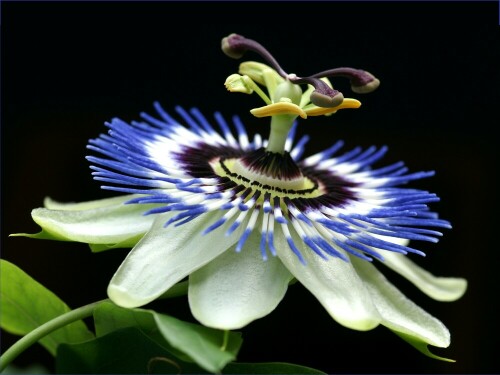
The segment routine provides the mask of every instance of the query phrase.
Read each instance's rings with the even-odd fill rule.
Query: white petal
[[[131,251],[121,265],[113,277],[108,287],[108,295],[117,305],[125,307],[134,307],[141,306],[150,302],[158,297],[176,283],[197,269],[203,266],[226,250],[236,242],[242,230],[237,230],[230,236],[224,236],[224,230],[217,229],[203,236],[202,231],[221,216],[220,212],[203,214],[199,217],[177,227],[173,225],[164,228],[164,224],[172,215],[171,213],[158,215],[151,229]]]
[[[159,205],[145,204],[123,204],[135,196],[127,195],[119,197],[95,201],[72,204],[62,204],[46,199],[45,205],[56,209],[40,208],[32,210],[32,219],[47,233],[53,238],[61,240],[100,244],[112,244],[124,241],[132,237],[145,233],[151,227],[155,215],[142,215],[148,210]]]
[[[352,259],[353,264],[358,273],[365,283],[371,294],[371,298],[375,304],[382,318],[382,324],[392,330],[406,334],[432,345],[440,347],[447,347],[450,342],[450,334],[446,327],[437,319],[433,317],[406,297],[379,272],[373,265],[368,262],[356,259]]]
[[[444,277],[437,277],[422,268],[409,259],[407,255],[387,251],[383,252],[384,261],[382,263],[407,279],[423,292],[433,299],[440,301],[453,301],[458,299],[463,296],[467,288],[467,282],[464,278]],[[376,236],[387,241],[399,244],[403,246],[407,246],[410,240],[391,237]]]
[[[444,277],[437,277],[420,267],[412,261],[406,255],[388,252],[384,252],[384,261],[381,262],[410,281],[423,292],[432,298],[439,301],[453,301],[459,299],[465,293],[467,286],[467,282],[464,278]]]
[[[390,242],[403,246],[408,246],[410,242],[410,240],[408,239],[395,237],[376,235],[377,234],[372,234],[373,237],[379,238],[388,242]],[[386,254],[385,251],[384,254]]]
[[[127,201],[140,197],[140,195],[134,194],[127,195],[119,196],[114,197],[82,202],[71,202],[69,203],[56,201],[49,197],[44,198],[44,207],[48,209],[55,210],[63,210],[78,211],[87,210],[104,207],[115,206],[120,205]]]
[[[327,260],[322,259],[304,244],[297,236],[293,236],[295,244],[302,254],[307,264],[302,264],[288,246],[280,227],[277,227],[275,245],[279,257],[288,269],[321,303],[335,320],[346,327],[359,330],[367,330],[372,329],[380,323],[381,319],[362,280],[358,276],[352,264],[337,258],[331,258]]]
[[[241,252],[237,253],[234,246],[224,253],[203,267],[191,274],[189,280],[189,302],[193,316],[203,324],[210,327],[229,330],[242,328],[253,320],[263,317],[273,311],[284,296],[289,282],[293,277],[277,257],[271,257],[264,262],[259,246],[260,234],[256,229],[250,236]]]

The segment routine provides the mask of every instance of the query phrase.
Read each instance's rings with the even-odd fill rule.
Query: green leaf
[[[121,308],[109,302],[101,304],[94,312],[94,317],[97,335],[102,336],[121,328],[130,327],[136,328],[170,352],[185,361],[193,361],[206,370],[212,372],[219,372],[226,364],[235,359],[242,342],[240,334],[235,332],[228,332],[226,348],[222,349],[225,332],[196,324],[185,322],[164,314],[160,314],[150,310]]]
[[[225,350],[222,349],[224,338],[224,332],[196,324],[185,322],[167,315],[159,314],[155,314],[155,320],[160,330],[167,341],[174,347],[188,355],[199,365],[206,370],[213,372],[220,372],[225,365],[236,358],[236,354],[241,344],[241,337],[233,332],[230,333],[234,338],[229,340]]]
[[[51,374],[51,372],[46,368],[42,365],[37,363],[36,364],[32,364],[25,367],[20,367],[13,365],[8,365],[2,373],[2,374],[17,375],[23,375],[34,374],[38,375],[47,374]]]
[[[450,362],[456,362],[455,360],[441,357],[432,353],[428,348],[428,343],[425,342],[411,335],[400,332],[394,330],[390,330],[394,333],[400,337],[422,353],[427,356],[431,358],[443,361]]]
[[[64,344],[59,346],[56,359],[56,372],[60,374],[136,374],[159,373],[167,374],[194,373],[207,373],[194,364],[181,361],[134,326],[118,330],[84,343],[78,344]]]
[[[190,357],[170,346],[158,329],[152,312],[146,310],[136,309],[128,309],[119,307],[111,302],[104,302],[94,310],[94,322],[97,336],[100,337],[123,328],[134,327],[138,329],[154,341],[183,360],[187,361],[191,361]]]
[[[69,307],[53,293],[36,281],[15,265],[1,258],[0,263],[0,308],[1,312],[0,319],[0,326],[7,331],[19,335],[24,335],[50,320],[70,311]],[[77,343],[93,338],[93,335],[82,321],[77,321],[55,331],[39,341],[51,354],[55,355],[57,346],[62,343]]]
[[[304,374],[302,375],[311,374],[326,374],[326,373],[316,369],[295,364],[274,362],[268,363],[229,363],[224,369],[223,373],[232,374]]]
[[[94,320],[96,335],[99,337],[106,335],[120,329],[128,327],[135,327],[145,334],[149,336],[158,331],[151,312],[140,309],[130,309],[122,308],[110,302],[102,302],[94,311]]]
[[[58,349],[56,360],[56,372],[60,374],[157,374],[207,374],[208,372],[195,364],[183,361],[157,343],[136,327],[129,327],[114,331],[90,341],[79,344],[63,344]],[[312,368],[286,363],[230,363],[222,370],[217,373],[230,374],[324,374],[326,373]]]

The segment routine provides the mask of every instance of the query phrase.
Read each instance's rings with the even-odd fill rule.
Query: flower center
[[[215,173],[220,176],[228,178],[235,183],[254,190],[258,190],[264,193],[269,193],[274,196],[291,198],[306,197],[310,198],[319,196],[323,194],[317,181],[303,175],[300,169],[290,156],[288,152],[284,152],[283,154],[266,151],[263,147],[239,158],[220,158],[212,160],[210,164]]]

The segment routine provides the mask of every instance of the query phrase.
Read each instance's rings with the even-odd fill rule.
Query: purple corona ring
[[[103,154],[106,158],[90,156],[94,179],[108,183],[104,188],[140,195],[126,203],[162,205],[144,212],[148,214],[171,213],[164,225],[178,227],[205,214],[224,213],[203,230],[203,234],[222,230],[227,237],[241,226],[242,232],[237,242],[236,251],[240,251],[252,231],[260,232],[260,254],[267,261],[269,252],[275,257],[274,228],[280,227],[288,245],[299,261],[306,264],[303,251],[311,252],[325,259],[331,256],[348,261],[347,253],[370,262],[373,257],[383,260],[382,250],[405,254],[411,252],[423,255],[421,251],[400,244],[412,239],[436,242],[441,233],[424,227],[450,228],[449,223],[428,210],[427,204],[438,200],[436,195],[424,191],[396,187],[412,180],[430,176],[433,172],[408,173],[402,162],[379,168],[370,168],[386,153],[386,148],[355,149],[341,153],[342,142],[337,142],[329,149],[301,160],[307,138],[303,138],[294,145],[292,130],[289,134],[283,154],[266,151],[265,143],[259,135],[250,141],[239,118],[234,116],[231,126],[237,129],[236,134],[231,133],[231,127],[218,112],[215,116],[220,134],[196,108],[188,112],[178,106],[176,109],[182,120],[175,120],[156,103],[159,119],[143,114],[144,122],[126,123],[118,118],[107,124],[110,133],[90,142],[89,148]],[[296,241],[307,245],[305,250],[299,250]]]
[[[348,78],[355,93],[367,93],[376,89],[380,82],[367,71],[344,67],[329,70],[307,77],[286,73],[267,50],[257,42],[234,33],[222,40],[222,49],[229,57],[240,58],[248,52],[259,54],[267,64],[248,60],[241,63],[237,74],[230,75],[224,84],[229,91],[258,95],[266,105],[249,111],[257,118],[268,118],[271,130],[267,138],[258,134],[250,138],[238,115],[230,119],[217,112],[213,118],[205,117],[196,107],[188,110],[178,107],[170,114],[156,102],[154,115],[142,113],[139,121],[126,122],[116,118],[107,124],[109,132],[89,142],[93,155],[88,157],[95,179],[104,183],[104,188],[127,194],[105,200],[66,205],[47,200],[46,207],[35,210],[32,216],[45,230],[34,236],[86,242],[96,251],[117,247],[133,247],[108,285],[108,296],[118,305],[131,308],[144,305],[160,297],[188,276],[188,299],[193,316],[207,326],[223,329],[238,329],[272,312],[282,299],[290,282],[296,279],[313,294],[337,322],[352,329],[368,330],[382,324],[431,357],[427,344],[446,348],[450,342],[449,332],[442,323],[409,300],[381,274],[379,268],[388,267],[409,280],[424,293],[437,300],[450,301],[460,298],[466,289],[466,280],[433,276],[410,260],[409,253],[424,255],[415,245],[420,241],[437,242],[442,230],[451,227],[427,206],[439,200],[434,193],[401,186],[431,176],[434,172],[409,172],[402,162],[380,166],[376,165],[387,151],[386,147],[344,150],[342,141],[335,142],[326,150],[304,158],[307,136],[295,137],[297,126],[315,116],[332,114],[341,109],[358,108],[360,103],[334,89],[329,78],[339,77]]]

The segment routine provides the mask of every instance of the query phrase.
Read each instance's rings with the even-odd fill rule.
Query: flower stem
[[[221,347],[221,351],[226,351],[229,339],[229,335],[230,331],[228,330],[224,330],[223,337],[223,342]]]
[[[2,354],[0,358],[0,373],[19,355],[29,347],[34,344],[47,335],[54,331],[71,323],[91,316],[98,305],[105,301],[109,301],[109,299],[105,299],[77,308],[55,318],[47,322],[36,328],[21,338]]]

